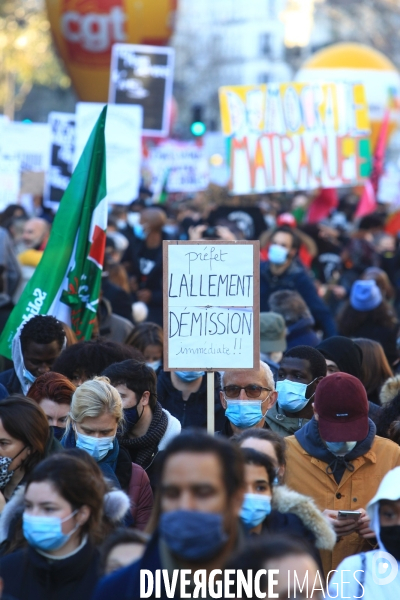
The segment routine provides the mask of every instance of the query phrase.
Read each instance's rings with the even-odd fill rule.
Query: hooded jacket
[[[353,598],[362,595],[363,600],[398,600],[400,596],[400,564],[390,555],[382,555],[381,552],[387,552],[380,538],[379,507],[379,501],[385,499],[395,501],[400,499],[400,468],[398,467],[387,473],[381,482],[377,492],[367,506],[367,512],[371,519],[371,527],[374,531],[380,548],[370,552],[348,557],[340,564],[330,581],[329,592],[333,598],[341,586],[342,597]],[[383,559],[389,566],[383,573],[379,569],[379,559]],[[388,579],[385,585],[382,579]],[[344,578],[341,573],[346,574]]]
[[[345,468],[339,483],[328,469],[331,464],[331,470],[335,471],[335,466],[332,462],[336,457],[322,447],[315,435],[316,422],[313,418],[297,435],[286,438],[287,452],[286,484],[298,492],[312,497],[320,510],[355,510],[366,507],[378,488],[381,481],[387,472],[400,464],[400,447],[393,442],[375,435],[367,441],[365,453],[352,458],[351,452],[345,457],[351,468]],[[332,552],[320,551],[325,574],[334,569],[346,557],[371,548],[370,543],[360,537],[357,532],[349,535],[339,538]],[[365,441],[358,443],[358,448],[362,448]],[[358,455],[357,445],[352,452]],[[370,421],[370,437],[373,425]],[[329,458],[324,452],[328,452]]]
[[[315,322],[314,318],[310,317],[306,317],[299,320],[291,325],[287,326],[287,333],[286,337],[287,345],[287,350],[299,345],[307,345],[315,348],[321,341],[314,330]]]
[[[309,419],[288,416],[280,412],[278,401],[266,413],[265,419],[270,429],[276,432],[283,437],[290,436],[294,434],[302,427],[310,421]]]

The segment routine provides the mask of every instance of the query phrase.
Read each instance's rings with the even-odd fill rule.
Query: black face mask
[[[397,561],[400,561],[400,525],[396,525],[394,526],[385,526],[380,528],[380,538],[387,552],[391,554]]]
[[[137,423],[140,419],[143,413],[144,409],[144,406],[142,409],[140,416],[137,409],[137,405],[124,410],[124,417],[126,425],[128,430],[132,429]]]
[[[51,426],[55,438],[60,441],[64,435],[66,430],[65,428],[57,426]]]

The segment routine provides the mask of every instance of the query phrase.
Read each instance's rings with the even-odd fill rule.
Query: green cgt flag
[[[100,291],[106,237],[107,217],[106,182],[105,128],[107,107],[104,107],[86,145],[62,199],[53,224],[49,240],[40,262],[9,318],[0,338],[0,353],[10,359],[12,341],[19,327],[37,314],[52,315],[70,325],[76,334],[79,340],[90,339],[95,318]]]

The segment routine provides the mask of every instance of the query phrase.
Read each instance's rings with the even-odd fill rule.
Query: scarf
[[[168,419],[167,415],[163,410],[161,404],[157,401],[154,411],[152,420],[149,428],[145,435],[138,438],[130,438],[119,435],[120,444],[126,448],[129,452],[133,461],[145,469],[149,466],[150,462],[157,450],[160,441],[164,435],[168,425]]]

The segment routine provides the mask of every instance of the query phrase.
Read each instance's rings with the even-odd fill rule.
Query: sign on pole
[[[74,164],[75,140],[75,115],[73,114],[58,112],[49,112],[48,122],[50,126],[50,165],[45,180],[44,206],[57,209],[71,178]]]
[[[142,135],[148,136],[167,137],[169,130],[169,121],[171,108],[174,60],[174,50],[169,47],[164,47],[129,44],[114,44],[112,48],[109,96],[109,103],[138,105],[143,107],[143,128]]]
[[[369,177],[371,168],[370,125],[367,101],[364,88],[362,84],[274,83],[269,85],[222,87],[219,92],[223,133],[227,138],[230,169],[230,188],[233,193],[242,194],[338,187],[358,185]]]
[[[259,311],[259,241],[198,241],[194,242],[163,241],[164,333],[164,370],[200,370],[208,372],[207,400],[208,430],[213,430],[214,409],[213,372],[237,369],[249,369],[258,368],[260,357]]]

